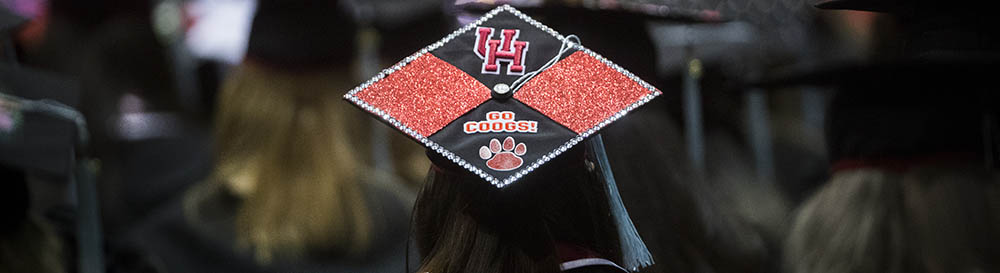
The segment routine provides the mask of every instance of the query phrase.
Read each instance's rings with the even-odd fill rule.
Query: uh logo
[[[523,75],[525,71],[524,60],[528,50],[529,42],[525,41],[516,41],[521,31],[517,29],[502,29],[500,40],[491,39],[495,31],[495,28],[485,27],[479,27],[476,32],[477,40],[474,50],[478,57],[484,60],[481,72],[485,74],[500,74],[499,63],[501,61],[508,63],[506,75]]]

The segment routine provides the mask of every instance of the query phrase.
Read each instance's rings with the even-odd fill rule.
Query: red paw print
[[[491,139],[489,146],[482,146],[479,151],[479,154],[482,159],[487,160],[486,165],[491,169],[499,171],[509,171],[519,168],[523,163],[523,159],[520,157],[526,153],[526,146],[524,143],[520,143],[515,146],[515,140],[511,137],[507,137],[502,143],[496,139]]]

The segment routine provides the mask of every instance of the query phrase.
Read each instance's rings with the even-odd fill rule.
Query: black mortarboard
[[[993,157],[991,143],[984,132],[995,130],[996,122],[987,117],[997,115],[995,100],[999,97],[991,93],[960,91],[944,94],[938,93],[948,84],[927,82],[921,83],[935,90],[928,90],[914,85],[889,87],[882,84],[882,90],[876,89],[874,84],[869,88],[841,89],[832,98],[826,124],[826,140],[830,158],[836,169],[839,161],[865,161],[895,163],[926,163],[919,160],[979,162],[983,159]],[[903,166],[880,166],[889,168]]]
[[[984,7],[983,4],[987,4],[987,1],[969,0],[961,0],[945,2],[933,0],[823,0],[818,2],[815,6],[820,9],[843,10],[851,10],[892,13],[903,15],[932,16],[935,14],[960,12],[969,13],[977,13],[984,14],[989,12],[989,10],[977,9],[974,7]]]
[[[372,113],[450,161],[500,188],[527,175],[533,170],[592,135],[608,124],[660,94],[657,89],[617,65],[509,6],[502,6],[491,11],[477,21],[462,28],[386,70],[348,93],[345,98]]]
[[[30,111],[26,111],[24,101],[46,100],[75,107],[79,99],[78,88],[73,82],[51,74],[24,68],[16,68],[0,64],[0,92],[4,97],[0,98],[0,163],[7,164],[28,170],[37,171],[55,175],[69,175],[73,169],[74,147],[77,142],[76,125],[69,121],[48,115]]]
[[[932,56],[942,58],[967,58],[980,56],[985,53],[995,58],[1000,47],[1000,29],[991,26],[996,19],[993,13],[996,5],[986,5],[989,1],[973,1],[963,0],[947,2],[927,0],[829,0],[817,4],[817,8],[871,11],[889,13],[897,16],[902,40],[903,53],[905,57],[915,57]]]
[[[1000,58],[1000,30],[992,26],[992,9],[982,6],[976,9],[978,1],[966,1],[946,2],[927,0],[824,0],[815,6],[819,8],[883,12],[898,15],[899,41],[903,46],[901,54],[872,62],[860,62],[795,67],[781,74],[759,82],[759,86],[816,85],[835,85],[845,89],[875,89],[880,86],[890,89],[906,86],[926,90],[926,84],[947,84],[955,88],[964,87],[978,90],[990,77],[997,70],[994,65]]]
[[[355,39],[356,25],[353,18],[342,9],[338,1],[314,0],[260,0],[252,24],[246,56],[250,60],[273,66],[297,69],[302,68],[312,68],[351,63],[355,54]]]
[[[898,0],[831,0],[818,3],[818,8],[884,12],[898,15],[902,50],[900,56],[872,62],[851,63],[794,69],[758,83],[758,87],[779,87],[797,85],[832,86],[837,92],[830,106],[827,122],[826,137],[829,154],[832,161],[869,160],[874,159],[893,164],[942,154],[976,160],[993,160],[997,157],[996,116],[1000,104],[991,80],[1000,71],[995,64],[1000,58],[1000,39],[995,28],[990,27],[989,9],[971,8],[972,0],[949,3],[925,0],[904,1]]]
[[[582,46],[576,36],[565,36],[505,4],[488,12],[482,17],[399,62],[346,94],[346,99],[426,146],[433,163],[445,171],[466,172],[501,189],[523,178],[531,179],[533,171],[584,141],[591,141],[597,163],[603,170],[608,187],[608,199],[617,223],[625,266],[634,270],[652,263],[651,256],[639,237],[621,201],[597,131],[661,94],[659,90],[613,62]],[[559,168],[574,168],[568,165]]]
[[[868,161],[887,166],[914,163],[921,160],[955,159],[968,161],[993,160],[997,157],[997,116],[1000,112],[1000,96],[992,87],[992,79],[1000,70],[993,65],[991,59],[919,58],[876,63],[844,64],[790,73],[756,84],[760,87],[769,88],[803,85],[832,87],[836,92],[830,105],[826,126],[826,139],[829,156],[836,170],[840,161]]]

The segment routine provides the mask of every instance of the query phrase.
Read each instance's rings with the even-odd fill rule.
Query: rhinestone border
[[[582,141],[602,128],[624,116],[629,112],[648,102],[663,93],[651,85],[620,66],[581,45],[570,41],[564,36],[547,26],[537,21],[509,5],[504,5],[493,9],[477,20],[455,31],[438,41],[429,45],[392,66],[383,70],[372,78],[353,89],[344,95],[345,99],[357,105],[361,108],[381,118],[397,129],[448,159],[482,178],[498,188],[502,188],[513,183],[529,173]],[[474,166],[449,150],[404,125],[384,111],[361,100],[355,94],[395,72],[423,55],[440,47],[468,31],[475,28],[503,11],[509,12],[533,26],[540,29],[574,48],[591,56],[631,79],[651,92],[634,103],[584,132],[572,138],[561,146],[550,152],[521,170],[508,177],[501,180]]]

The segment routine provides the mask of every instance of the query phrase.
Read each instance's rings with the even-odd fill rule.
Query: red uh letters
[[[495,28],[485,27],[479,27],[476,32],[477,40],[474,51],[484,61],[481,72],[485,74],[499,74],[499,60],[508,63],[506,75],[523,75],[525,71],[524,63],[526,54],[528,50],[529,42],[525,41],[516,41],[521,31],[517,29],[503,29],[501,32],[501,40],[495,40],[491,39],[495,31]]]

